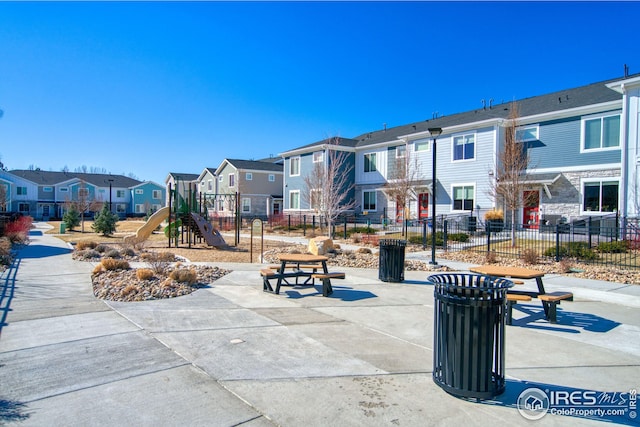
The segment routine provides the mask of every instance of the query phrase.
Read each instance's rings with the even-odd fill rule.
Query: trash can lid
[[[437,274],[428,276],[427,280],[433,284],[442,285],[448,288],[472,288],[495,289],[507,289],[513,287],[514,283],[510,280],[492,276],[470,273],[466,274],[462,273],[445,273],[443,274]]]

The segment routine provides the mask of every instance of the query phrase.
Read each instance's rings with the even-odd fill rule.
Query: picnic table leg
[[[279,276],[277,282],[275,293],[275,294],[279,294],[279,291],[283,280],[282,275],[284,272],[286,268],[286,261],[282,261],[281,264],[281,266],[279,272]]]
[[[539,295],[544,295],[546,292],[542,281],[542,277],[536,277],[536,283],[538,287],[539,293]],[[550,320],[551,315],[549,303],[545,301],[542,302],[546,320]],[[555,319],[555,312],[554,307],[552,310],[554,311],[553,316],[554,314],[554,321]],[[552,322],[550,323],[556,323],[554,322],[556,321]]]

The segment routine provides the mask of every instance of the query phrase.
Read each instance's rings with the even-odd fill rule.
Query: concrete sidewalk
[[[66,243],[35,231],[12,268],[2,274],[0,309],[0,424],[28,426],[142,425],[147,426],[232,426],[236,425],[335,426],[509,425],[530,423],[515,407],[520,392],[533,387],[549,392],[626,392],[639,386],[640,287],[545,275],[545,287],[573,291],[577,301],[563,302],[558,311],[558,325],[545,322],[539,301],[519,305],[514,312],[514,325],[506,328],[507,392],[490,401],[474,402],[449,395],[432,382],[433,332],[433,289],[423,272],[406,272],[404,283],[385,283],[377,280],[377,270],[344,269],[348,279],[334,282],[334,295],[322,298],[319,287],[285,287],[279,296],[263,292],[257,264],[216,264],[234,271],[206,288],[180,298],[135,303],[105,302],[93,298],[90,275],[93,264],[73,261]],[[585,425],[599,422],[578,416],[548,414],[538,422],[545,425]],[[604,416],[596,419],[633,425],[628,408],[625,417]]]

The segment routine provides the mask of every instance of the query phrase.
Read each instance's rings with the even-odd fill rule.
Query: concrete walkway
[[[610,406],[626,408],[625,416],[604,415],[596,420],[635,425],[628,408],[613,393],[638,389],[640,381],[640,287],[547,275],[544,284],[550,290],[571,290],[577,301],[561,303],[557,325],[544,321],[539,301],[519,305],[514,312],[514,325],[506,328],[507,391],[493,400],[479,402],[450,396],[432,381],[433,335],[433,288],[426,280],[426,272],[407,272],[403,283],[385,283],[377,280],[377,270],[344,269],[348,279],[334,282],[334,295],[322,298],[319,287],[286,287],[280,295],[263,293],[258,264],[216,264],[234,271],[209,287],[180,298],[134,303],[108,302],[93,298],[90,275],[93,264],[73,261],[67,246],[57,238],[33,231],[30,244],[19,251],[15,264],[0,276],[0,424],[23,426],[89,426],[93,425],[182,426],[333,426],[516,425],[528,423],[515,406],[522,391],[534,387],[557,396],[589,396],[592,390]],[[577,415],[547,415],[538,422],[542,425],[586,425],[600,422]]]

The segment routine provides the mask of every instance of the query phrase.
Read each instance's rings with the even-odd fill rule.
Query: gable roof
[[[103,174],[78,173],[72,172],[63,172],[35,170],[13,170],[8,172],[39,185],[56,185],[70,180],[77,179],[81,180],[98,187],[108,187],[110,182],[112,187],[129,188],[138,185],[141,181],[121,175]]]
[[[169,172],[166,182],[167,180],[168,182],[168,178],[171,177],[175,180],[180,179],[178,180],[185,181],[197,181],[199,174],[185,173],[183,173]]]
[[[394,127],[364,133],[351,139],[339,138],[342,145],[359,148],[379,144],[394,142],[401,143],[398,139],[404,136],[425,132],[426,135],[429,128],[438,127],[443,129],[495,120],[508,119],[511,108],[511,102],[505,102],[495,105],[491,104],[486,107],[459,113],[452,114]],[[618,101],[622,100],[622,95],[606,85],[621,80],[616,78],[570,89],[566,89],[543,95],[516,100],[521,118],[557,112],[567,111],[578,108]],[[304,145],[281,154],[288,155],[297,151],[308,151],[327,143],[328,139]],[[626,78],[633,78],[640,75],[639,73]]]
[[[270,172],[283,172],[283,165],[279,163],[268,162],[262,161],[249,160],[235,159],[226,159],[224,160],[238,170],[252,170]]]

